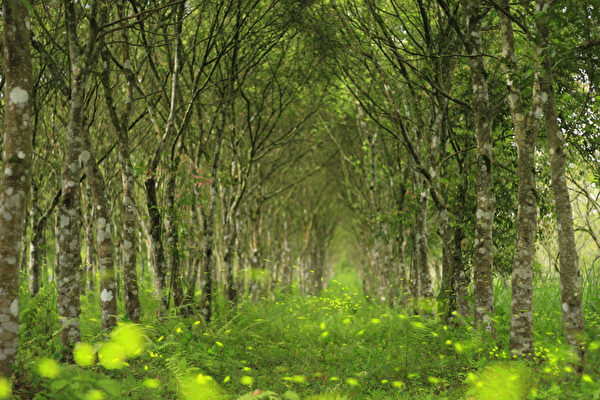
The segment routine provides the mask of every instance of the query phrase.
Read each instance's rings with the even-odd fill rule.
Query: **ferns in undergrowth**
[[[42,286],[35,297],[25,296],[20,296],[20,312],[19,316],[20,324],[20,330],[19,334],[20,340],[19,347],[19,352],[21,360],[26,360],[43,355],[52,354],[59,350],[59,337],[60,327],[57,308],[57,296],[55,287],[53,283]]]

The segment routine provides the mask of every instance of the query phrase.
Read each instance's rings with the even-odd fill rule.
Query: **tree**
[[[2,182],[0,197],[0,376],[8,377],[12,375],[12,367],[17,355],[19,324],[19,292],[18,271],[22,245],[22,239],[25,228],[25,217],[31,178],[32,127],[30,120],[33,100],[30,49],[30,23],[27,5],[23,2],[5,0],[3,4],[2,12],[3,22],[3,62],[6,90],[6,106],[4,123]]]
[[[70,96],[61,184],[62,192],[59,204],[58,224],[57,285],[59,314],[61,325],[61,342],[65,349],[64,358],[71,359],[71,350],[74,344],[80,341],[79,315],[80,311],[79,294],[81,290],[80,268],[81,262],[81,245],[80,241],[81,219],[81,211],[80,178],[83,162],[88,162],[90,154],[82,154],[84,135],[83,131],[85,119],[84,110],[84,98],[87,80],[98,57],[98,40],[99,29],[106,17],[106,9],[96,0],[91,8],[89,33],[83,49],[79,40],[77,3],[68,0],[65,4],[65,13],[70,61]]]
[[[561,297],[563,320],[567,342],[572,346],[578,357],[578,369],[581,373],[585,359],[584,357],[585,335],[582,308],[580,273],[578,265],[578,258],[575,240],[571,201],[566,179],[566,160],[563,133],[559,126],[554,89],[553,68],[554,60],[550,51],[549,18],[556,9],[556,4],[543,0],[536,0],[536,28],[539,56],[541,60],[540,85],[540,102],[544,114],[546,130],[548,137],[552,183],[557,221],[560,263]]]

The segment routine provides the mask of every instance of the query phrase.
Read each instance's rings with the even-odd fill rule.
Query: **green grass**
[[[558,282],[548,277],[536,279],[534,320],[537,358],[533,363],[509,361],[508,349],[510,291],[499,281],[496,286],[497,342],[465,324],[450,327],[433,315],[409,315],[399,308],[395,309],[365,300],[350,275],[342,275],[318,297],[302,297],[292,294],[281,294],[275,300],[243,301],[236,310],[219,311],[209,327],[200,320],[171,317],[158,321],[149,312],[150,295],[142,300],[147,309],[141,333],[114,334],[108,338],[100,332],[98,302],[93,295],[83,301],[82,328],[83,339],[105,356],[90,367],[61,365],[52,370],[49,360],[57,358],[60,352],[54,293],[49,287],[33,300],[24,299],[20,355],[22,372],[13,384],[15,393],[22,398],[49,399],[109,399],[121,397],[139,399],[372,399],[591,399],[600,397],[600,317],[597,310],[599,300],[594,281],[586,289],[586,327],[590,343],[585,374],[580,377],[569,367],[569,350],[562,335]],[[142,351],[126,349],[139,338],[145,344]]]

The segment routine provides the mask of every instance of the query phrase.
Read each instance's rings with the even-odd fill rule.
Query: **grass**
[[[93,295],[83,301],[82,326],[83,341],[90,344],[83,353],[81,365],[62,365],[52,362],[60,354],[54,292],[48,287],[34,300],[24,299],[20,355],[21,373],[13,384],[15,394],[21,398],[98,400],[124,397],[138,399],[333,399],[585,399],[600,398],[600,316],[597,312],[599,298],[588,293],[597,293],[596,282],[589,282],[584,295],[586,326],[589,341],[586,372],[579,377],[569,365],[570,355],[562,334],[558,282],[548,277],[536,279],[534,322],[537,358],[533,363],[509,361],[508,347],[510,292],[500,281],[496,284],[497,342],[465,324],[450,327],[434,315],[409,315],[399,308],[395,309],[366,300],[348,276],[343,275],[318,297],[303,297],[293,294],[280,294],[275,300],[243,301],[236,310],[217,311],[217,319],[208,326],[199,320],[171,317],[158,321],[147,313],[140,331],[126,327],[106,338],[100,331],[98,301]],[[147,307],[150,301],[148,293],[143,302]],[[94,351],[103,356],[96,361]]]

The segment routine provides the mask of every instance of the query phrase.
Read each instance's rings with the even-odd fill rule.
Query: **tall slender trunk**
[[[136,255],[137,241],[135,193],[135,183],[134,172],[129,157],[129,147],[127,141],[120,140],[119,147],[119,157],[121,168],[121,174],[123,190],[122,203],[122,217],[123,221],[122,238],[123,263],[124,279],[124,291],[125,309],[131,320],[135,322],[139,322],[141,313],[141,308],[139,298],[139,289],[138,284]]]
[[[238,296],[237,287],[234,276],[234,257],[235,245],[237,237],[237,227],[234,220],[233,222],[230,217],[229,220],[224,228],[230,232],[226,235],[225,246],[225,250],[224,261],[226,277],[226,286],[227,290],[226,295],[228,301],[234,306],[236,305]]]
[[[17,356],[19,323],[19,290],[18,275],[19,261],[25,224],[26,205],[31,180],[32,126],[30,122],[33,101],[30,50],[30,24],[27,5],[23,2],[4,1],[2,10],[3,24],[3,65],[6,82],[3,149],[2,181],[0,196],[0,322],[0,376],[10,377],[13,372],[12,368]]]
[[[83,138],[84,148],[80,155],[85,167],[88,182],[94,198],[94,213],[98,254],[98,266],[100,278],[99,284],[101,305],[101,319],[102,329],[107,330],[113,329],[117,322],[117,300],[118,296],[115,275],[114,257],[111,222],[107,189],[103,175],[96,162],[96,158],[87,129],[83,129]]]
[[[203,229],[204,238],[203,239],[203,255],[201,271],[202,290],[201,299],[201,313],[204,319],[207,323],[211,321],[212,315],[213,280],[214,260],[213,252],[214,250],[214,210],[216,203],[216,194],[211,186],[211,191],[208,212],[203,217],[204,224]]]
[[[453,273],[454,289],[456,293],[456,309],[459,314],[464,317],[468,317],[471,313],[468,297],[469,274],[465,267],[462,248],[465,237],[464,228],[464,210],[466,198],[467,186],[467,173],[463,165],[462,170],[462,181],[459,186],[457,195],[458,197],[456,216],[456,220],[453,233],[454,245],[453,253],[451,256],[451,261],[453,264]]]
[[[493,263],[493,250],[492,231],[496,205],[492,172],[493,151],[492,142],[492,117],[490,112],[488,86],[483,56],[482,23],[483,15],[481,14],[483,7],[480,0],[466,0],[467,27],[465,34],[469,37],[467,49],[471,54],[469,61],[471,73],[472,91],[472,105],[475,122],[475,134],[477,142],[477,197],[476,220],[474,244],[474,317],[476,326],[483,324],[486,330],[493,330],[491,318],[494,314],[494,293],[492,277]]]
[[[166,122],[163,135],[147,167],[145,185],[147,207],[150,218],[151,245],[153,256],[153,264],[155,295],[160,302],[161,307],[156,311],[160,315],[167,311],[167,268],[165,264],[165,254],[162,239],[162,217],[157,198],[158,178],[158,168],[162,154],[167,145],[173,138],[175,131],[175,116],[178,105],[179,79],[182,57],[181,58],[182,45],[181,36],[183,19],[185,11],[185,1],[174,5],[177,15],[177,21],[175,26],[174,43],[175,47],[171,77],[170,99],[169,112]]]
[[[194,250],[195,255],[190,259],[192,260],[191,265],[192,269],[189,275],[185,299],[186,306],[185,311],[187,313],[191,313],[191,309],[190,307],[195,297],[196,288],[199,277],[199,266],[201,263],[202,257],[197,255],[197,250]],[[202,213],[200,212],[193,199],[191,210],[193,220],[196,219],[196,226],[200,227],[204,226]],[[203,249],[203,237],[200,241],[200,248]]]
[[[226,122],[223,118],[221,129],[219,129],[218,136],[215,145],[211,174],[212,181],[209,188],[209,198],[207,211],[202,216],[204,224],[203,229],[203,247],[203,257],[201,270],[203,285],[202,289],[201,312],[206,322],[210,322],[212,317],[212,309],[213,287],[215,231],[215,212],[218,195],[218,168],[223,137],[223,130]]]
[[[433,291],[431,275],[429,264],[429,258],[427,222],[427,214],[429,201],[429,196],[425,187],[423,187],[422,191],[419,196],[419,204],[417,212],[415,225],[416,235],[416,249],[418,256],[416,269],[418,270],[420,287],[420,295],[426,298],[433,298]],[[428,183],[423,182],[424,186]]]
[[[514,129],[518,155],[517,173],[518,185],[518,211],[515,223],[516,233],[516,238],[512,277],[511,322],[510,349],[513,355],[529,358],[534,357],[534,348],[532,326],[533,310],[533,264],[535,252],[535,240],[537,212],[537,202],[535,178],[535,152],[539,121],[542,115],[541,106],[539,102],[539,91],[538,76],[536,72],[533,88],[531,109],[535,112],[526,112],[522,97],[520,88],[515,86],[519,76],[518,62],[515,52],[512,22],[505,13],[501,11],[500,16],[502,39],[502,53],[508,91],[508,100]],[[503,1],[502,4],[509,13],[508,3]]]
[[[81,227],[81,199],[79,179],[82,168],[80,158],[82,143],[81,131],[82,127],[83,97],[83,89],[81,73],[77,73],[75,67],[78,57],[72,61],[71,69],[72,73],[71,95],[66,138],[66,148],[62,174],[62,196],[59,204],[58,215],[58,223],[56,277],[58,311],[61,325],[61,342],[65,349],[63,356],[66,360],[71,360],[71,351],[74,344],[80,341],[80,329],[79,325],[80,305],[79,295],[81,291],[80,283],[81,247],[80,235]],[[68,4],[67,9],[72,8],[74,4]],[[75,24],[73,11],[72,19]]]
[[[165,258],[164,249],[162,241],[162,227],[161,229],[162,220],[157,197],[157,182],[155,176],[151,176],[146,179],[145,184],[147,203],[146,203],[150,219],[150,235],[152,254],[153,277],[154,291],[155,297],[159,300],[161,308],[156,312],[161,316],[167,309],[167,296],[166,292],[167,268],[165,262]]]
[[[41,247],[43,246],[44,240],[45,220],[41,221],[37,221],[34,225],[33,230],[33,235],[30,243],[29,270],[29,292],[32,297],[36,295],[40,288],[40,271],[42,260],[42,256],[43,252]]]
[[[178,220],[177,205],[175,201],[176,184],[177,176],[177,161],[171,160],[172,165],[167,184],[167,208],[165,216],[165,224],[166,242],[168,246],[167,260],[167,264],[170,274],[170,288],[173,298],[174,306],[178,311],[182,305],[184,297],[181,273],[181,262],[179,252],[179,245]]]
[[[96,247],[94,242],[93,225],[93,205],[89,211],[89,221],[84,220],[85,228],[85,252],[84,269],[86,288],[89,293],[95,290],[96,264]]]
[[[66,148],[62,176],[62,196],[59,204],[57,250],[57,277],[56,281],[58,296],[57,302],[61,327],[61,342],[65,350],[63,356],[67,361],[72,359],[72,346],[80,340],[79,316],[80,312],[79,294],[81,290],[80,268],[81,262],[81,196],[79,182],[82,168],[81,163],[86,161],[82,151],[84,136],[83,128],[84,118],[84,95],[87,78],[97,59],[97,38],[99,29],[106,17],[106,8],[99,2],[92,5],[91,9],[98,13],[90,16],[89,35],[83,52],[79,42],[77,25],[79,20],[76,10],[76,1],[65,1],[66,30],[69,44],[69,54],[71,78],[69,110],[66,137]]]
[[[562,311],[563,321],[567,341],[577,353],[579,364],[578,368],[582,370],[585,359],[584,347],[586,342],[582,312],[582,307],[580,275],[574,232],[573,216],[566,178],[566,158],[562,132],[558,122],[556,103],[553,86],[552,58],[549,49],[548,9],[551,3],[546,0],[536,0],[537,12],[542,12],[541,17],[536,19],[542,70],[540,80],[540,93],[549,145],[551,177],[555,203],[559,249]]]
[[[43,257],[45,254],[45,230],[48,219],[58,204],[61,197],[61,192],[59,191],[54,197],[47,210],[37,219],[33,225],[33,236],[30,245],[29,272],[29,281],[30,295],[33,296],[37,293],[40,287],[40,280],[43,274],[41,268],[43,264]]]

